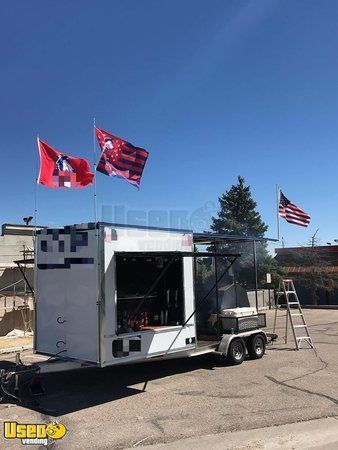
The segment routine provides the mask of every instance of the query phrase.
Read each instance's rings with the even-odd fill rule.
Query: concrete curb
[[[126,450],[138,449],[159,450],[192,450],[204,450],[208,448],[215,450],[234,450],[273,449],[288,450],[295,449],[308,450],[310,449],[333,450],[338,448],[338,417],[336,416],[277,426],[209,435],[191,438],[186,438],[181,440],[163,444],[146,445],[147,437],[140,441],[135,443],[132,447]]]
[[[31,344],[27,345],[8,348],[2,349],[0,349],[0,355],[8,354],[12,353],[21,352],[25,350],[29,350],[33,349],[33,345]]]
[[[303,309],[329,309],[336,310],[338,309],[338,305],[301,305]]]

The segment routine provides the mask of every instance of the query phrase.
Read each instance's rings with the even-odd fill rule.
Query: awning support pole
[[[258,285],[258,278],[257,263],[256,246],[256,242],[254,239],[253,244],[253,250],[254,268],[254,275],[255,291],[255,295],[256,309],[258,313],[258,291],[257,293]]]
[[[216,283],[215,287],[216,299],[216,305],[217,323],[217,338],[220,339],[220,332],[219,313],[219,300],[218,283],[217,278],[218,274],[217,255],[217,244],[215,240],[214,245],[214,249],[215,255],[214,259],[215,263],[214,265],[215,271],[215,279]]]

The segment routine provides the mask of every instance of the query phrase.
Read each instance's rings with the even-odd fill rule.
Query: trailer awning
[[[242,236],[226,234],[216,233],[210,233],[206,232],[204,233],[193,233],[193,240],[194,244],[211,244],[228,241],[235,242],[278,242],[278,239],[260,237],[250,236]]]

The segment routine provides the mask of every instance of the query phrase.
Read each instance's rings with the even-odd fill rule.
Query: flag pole
[[[35,184],[34,204],[34,254],[35,252],[35,243],[36,237],[37,219],[38,209],[37,205],[38,189],[39,172],[38,157],[36,157],[36,168],[35,166],[36,171]],[[40,135],[37,135],[38,155],[40,155],[39,136]]]
[[[96,274],[98,282],[97,301],[97,324],[98,334],[97,332],[98,339],[97,343],[98,349],[97,362],[99,363],[103,361],[102,350],[101,338],[102,330],[102,311],[101,306],[102,296],[101,291],[102,279],[100,267],[100,232],[99,225],[97,221],[97,192],[96,177],[97,173],[96,168],[97,168],[96,157],[96,121],[94,116],[93,121],[93,154],[94,162],[93,160],[94,168],[94,216],[95,228],[96,240],[97,252],[98,264],[96,265],[97,269],[97,274]]]
[[[34,274],[34,292],[33,296],[34,316],[34,324],[35,322],[33,337],[33,348],[36,349],[36,341],[37,335],[36,331],[37,317],[37,305],[36,300],[35,289],[37,285],[38,274],[37,265],[37,225],[38,203],[38,183],[40,176],[39,161],[41,166],[40,155],[39,134],[37,134],[38,155],[36,155],[35,162],[36,162],[35,167],[36,174],[35,175],[35,182],[34,205],[34,229],[33,242]]]
[[[95,116],[93,119],[93,155],[94,175],[94,188],[93,186],[94,192],[94,222],[96,225],[97,221],[97,194],[96,175],[96,166],[97,168],[96,159],[96,135],[95,131],[96,125]]]
[[[280,240],[280,219],[279,212],[280,194],[280,188],[278,184],[276,184],[276,207],[277,225],[277,236],[279,242]]]

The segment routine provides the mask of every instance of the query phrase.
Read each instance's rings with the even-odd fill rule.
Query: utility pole
[[[319,230],[319,229],[318,227],[311,239],[312,243],[312,247],[314,247],[315,241],[315,237],[317,233]]]

